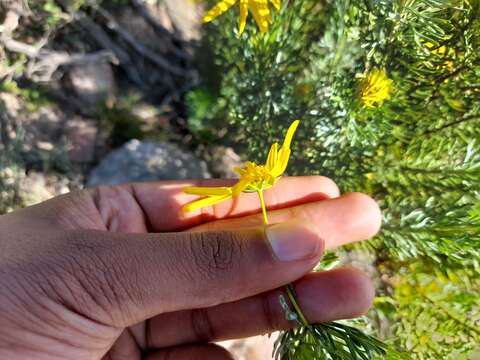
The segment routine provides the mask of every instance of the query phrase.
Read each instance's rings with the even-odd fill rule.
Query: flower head
[[[227,11],[237,3],[239,3],[240,10],[239,29],[239,35],[241,35],[245,28],[249,11],[251,11],[261,32],[267,32],[272,21],[271,12],[269,7],[270,3],[279,11],[281,4],[281,0],[221,0],[218,4],[208,11],[202,20],[206,23],[210,22]]]
[[[359,95],[361,100],[366,107],[372,108],[377,107],[382,105],[384,101],[389,99],[394,88],[392,80],[388,78],[385,70],[381,69],[375,69],[370,72],[364,75],[364,78],[359,87]]]
[[[206,206],[210,206],[238,196],[243,192],[261,192],[273,187],[286,170],[289,160],[291,152],[290,146],[296,130],[300,122],[296,119],[290,126],[288,130],[284,141],[279,150],[278,142],[272,145],[265,164],[261,165],[251,162],[246,162],[245,167],[234,169],[240,176],[239,180],[233,187],[186,187],[183,192],[190,194],[204,196],[204,198],[185,205],[182,209],[186,212],[193,211]]]

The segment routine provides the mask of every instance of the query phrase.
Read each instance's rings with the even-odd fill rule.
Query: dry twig
[[[174,75],[181,76],[187,76],[187,72],[183,69],[170,63],[164,58],[161,55],[157,54],[148,48],[144,46],[128,32],[122,29],[115,19],[104,9],[100,7],[95,8],[101,16],[106,20],[106,24],[108,28],[116,33],[126,42],[137,52],[144,57],[151,61],[158,66],[168,72]]]

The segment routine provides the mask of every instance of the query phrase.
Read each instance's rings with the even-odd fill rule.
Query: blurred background
[[[480,3],[476,0],[361,0],[284,0],[281,11],[275,12],[269,33],[261,34],[251,18],[242,37],[237,34],[239,10],[235,7],[212,24],[202,25],[203,12],[216,1],[170,0],[0,0],[0,214],[87,186],[168,179],[236,177],[232,169],[247,159],[263,161],[270,144],[278,139],[294,118],[302,119],[288,172],[292,175],[322,174],[335,179],[343,191],[365,191],[377,199],[384,210],[384,230],[373,242],[336,251],[334,264],[352,264],[365,270],[374,278],[378,296],[370,315],[351,323],[407,352],[412,359],[475,359],[480,341],[480,126]],[[269,359],[274,335],[225,343],[241,359]]]

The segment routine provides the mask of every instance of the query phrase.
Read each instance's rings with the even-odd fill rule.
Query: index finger
[[[181,209],[183,205],[198,199],[198,196],[186,194],[182,190],[188,186],[232,186],[237,180],[227,180],[211,179],[209,180],[185,181],[172,181],[156,183],[139,183],[131,185],[131,190],[144,213],[150,225],[150,230],[155,232],[176,231],[195,226],[208,221],[245,216],[260,212],[261,210],[257,194],[251,194],[243,193],[238,197],[213,206],[207,207],[191,213],[183,213]],[[340,192],[336,184],[328,178],[320,176],[311,176],[307,177],[285,177],[279,180],[276,186],[265,192],[266,207],[271,210],[332,198],[338,197]]]

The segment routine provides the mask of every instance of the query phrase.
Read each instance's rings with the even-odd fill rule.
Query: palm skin
[[[265,230],[255,194],[243,194],[237,199],[191,214],[181,213],[180,208],[197,197],[182,193],[184,186],[207,186],[230,185],[230,181],[168,182],[107,187],[77,192],[0,217],[0,359],[112,359],[232,359],[228,351],[210,342],[265,333],[293,326],[285,318],[277,299],[283,286],[294,281],[302,308],[311,322],[329,321],[358,316],[367,310],[373,298],[372,286],[364,274],[350,267],[311,275],[310,270],[320,260],[323,250],[370,238],[379,230],[381,215],[375,202],[365,195],[356,193],[339,196],[338,188],[331,180],[321,177],[283,178],[275,188],[265,194],[270,219],[273,226]],[[280,237],[289,241],[272,242],[271,237]]]

